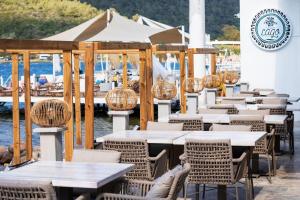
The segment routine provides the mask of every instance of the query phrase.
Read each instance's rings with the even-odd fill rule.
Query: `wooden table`
[[[231,140],[231,144],[232,146],[243,147],[247,147],[249,150],[249,155],[247,159],[248,171],[248,178],[247,180],[249,184],[247,185],[249,186],[247,194],[247,199],[253,199],[252,194],[252,183],[253,185],[252,176],[252,170],[250,165],[250,161],[255,144],[267,134],[266,132],[231,132],[225,132],[227,131],[222,132],[210,131],[211,132],[203,131],[194,131],[179,138],[173,142],[173,144],[179,146],[183,146],[185,143],[186,139],[199,140],[218,140],[227,139]],[[218,199],[222,199],[223,200],[227,198],[226,186],[220,185],[218,187]]]
[[[11,171],[3,172],[5,173],[0,174],[0,178],[10,179],[17,180],[47,180],[51,181],[53,186],[59,188],[59,199],[72,199],[72,188],[83,188],[96,189],[101,187],[108,183],[113,181],[123,176],[134,168],[134,164],[107,163],[82,163],[68,162],[46,161],[40,161],[16,169]]]

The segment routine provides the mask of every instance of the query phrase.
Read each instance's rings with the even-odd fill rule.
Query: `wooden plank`
[[[185,87],[184,89],[183,84],[186,78],[186,74],[185,57],[185,52],[183,51],[181,51],[179,56],[180,72],[180,103],[181,113],[186,113],[186,104]]]
[[[0,49],[5,50],[9,50],[13,49],[18,50],[76,50],[80,47],[79,46],[78,42],[64,41],[56,41],[36,40],[24,40],[4,39],[0,39]]]
[[[123,64],[123,77],[122,75],[123,83],[123,88],[126,89],[128,84],[127,81],[128,77],[127,76],[127,54],[125,53],[122,54]]]
[[[65,132],[65,160],[67,161],[71,161],[73,152],[73,148],[74,144],[73,139],[73,105],[72,86],[72,65],[71,61],[72,57],[71,51],[64,51],[63,54],[64,67],[63,68],[63,73],[64,79],[63,77],[64,83],[64,101],[68,104],[69,108],[69,110],[72,114],[70,120],[67,122],[66,127],[67,125],[67,129]]]
[[[211,74],[214,75],[216,74],[216,66],[217,62],[216,64],[217,60],[216,59],[217,55],[215,54],[211,54]]]
[[[219,50],[215,48],[190,48],[192,49],[188,49],[190,50],[195,54],[215,54],[219,53]]]
[[[80,93],[80,69],[79,54],[74,54],[74,80],[75,98],[75,111],[76,135],[76,144],[78,145],[82,145],[81,125],[81,112]]]
[[[150,43],[146,43],[130,42],[129,43],[123,42],[95,42],[94,45],[95,50],[121,50],[138,49],[143,49],[143,50],[151,48],[151,44]],[[81,44],[80,45],[81,47]]]
[[[194,76],[194,55],[192,51],[190,49],[188,52],[188,78],[193,78]]]
[[[153,80],[153,70],[152,55],[152,51],[151,49],[147,49],[146,52],[146,84],[147,108],[147,121],[154,121],[154,99],[151,90],[152,90]]]
[[[13,108],[13,145],[14,153],[13,157],[14,161],[14,164],[18,164],[21,162],[20,155],[20,130],[19,111],[19,83],[18,58],[18,54],[12,54],[12,88]]]
[[[141,50],[139,55],[140,57],[140,89],[139,87],[140,93],[140,128],[141,130],[145,130],[147,125],[147,103],[146,80],[146,52],[145,50]]]
[[[94,148],[94,44],[92,43],[85,43],[85,95],[85,148],[90,149]]]
[[[176,52],[175,51],[179,52],[180,51],[185,51],[189,48],[185,45],[154,45],[153,44],[152,49],[153,52],[165,51],[169,52],[172,51]]]
[[[139,49],[125,49],[121,50],[95,50],[95,53],[98,54],[124,54],[122,53],[131,54],[137,54],[139,53]]]
[[[26,143],[25,141],[26,147],[26,156],[27,160],[31,160],[32,156],[32,124],[30,112],[31,112],[31,94],[30,75],[30,55],[29,51],[25,51],[23,55],[24,69],[24,79],[25,107],[25,125]]]

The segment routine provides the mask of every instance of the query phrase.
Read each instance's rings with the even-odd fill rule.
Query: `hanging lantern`
[[[218,75],[207,75],[209,76],[205,76],[203,79],[203,83],[206,89],[207,88],[218,88],[220,87],[222,83]]]
[[[164,80],[159,80],[153,85],[152,89],[152,93],[154,97],[160,100],[169,100],[173,99],[176,95],[177,93],[177,89],[175,84],[168,82]]]
[[[35,103],[31,110],[31,118],[34,124],[38,125],[42,127],[61,127],[65,126],[68,121],[69,121],[71,117],[71,113],[67,104],[63,101],[55,99],[50,99],[41,101]]]
[[[111,110],[120,111],[131,110],[135,108],[137,104],[137,100],[138,100],[136,93],[133,90],[129,89],[120,88],[116,88],[108,92],[105,98],[107,105]]]
[[[189,78],[184,81],[183,86],[185,90],[185,92],[190,93],[197,93],[201,92],[204,88],[202,79],[198,78]]]
[[[227,84],[235,84],[239,81],[240,77],[238,72],[236,71],[225,71],[224,74],[224,83]]]

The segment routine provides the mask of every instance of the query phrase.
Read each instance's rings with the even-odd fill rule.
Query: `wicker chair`
[[[264,116],[260,115],[235,115],[230,117],[230,125],[251,125],[251,131],[255,132],[258,131],[265,131],[267,130],[266,125],[264,121]],[[271,151],[271,150],[267,148],[273,148],[274,150],[274,146],[267,145],[270,143],[270,138],[268,138],[267,136],[263,138],[258,142],[257,143],[253,151],[253,154],[263,155],[268,155],[269,151]],[[270,161],[268,159],[269,176],[271,173]],[[276,157],[272,157],[272,163],[276,162],[273,159]]]
[[[147,193],[154,187],[157,182],[155,181],[150,182],[150,181],[128,180],[123,180],[117,184],[116,187],[116,193],[105,193],[98,196],[96,200],[148,200],[152,198],[147,197]],[[173,200],[177,199],[179,193],[183,187],[186,179],[190,171],[191,167],[189,164],[185,164],[180,171],[179,171],[174,174],[174,178],[169,191],[166,197],[162,198],[158,198],[161,200]]]
[[[121,163],[130,163],[135,164],[134,170],[126,174],[126,178],[128,179],[147,180],[151,181],[160,176],[167,170],[167,154],[166,150],[161,151],[156,157],[149,157],[148,143],[144,140],[136,140],[114,139],[104,140],[103,147],[104,150],[112,150],[116,151],[121,152]]]
[[[228,110],[228,114],[236,114],[238,113],[238,109],[232,104],[218,104],[214,105],[208,106],[209,109],[226,109]]]
[[[188,177],[187,184],[196,184],[197,194],[196,199],[199,199],[199,184],[225,185],[232,185],[238,182],[244,175],[245,170],[247,165],[247,152],[242,153],[240,157],[234,160],[232,154],[232,149],[230,140],[186,140],[184,148],[184,153],[181,157],[182,162],[191,164],[191,171]]]
[[[204,125],[203,123],[202,116],[196,114],[192,115],[188,114],[178,114],[174,115],[170,115],[169,119],[169,123],[183,123],[183,131],[200,131],[204,129]]]
[[[233,105],[238,104],[246,104],[246,99],[244,98],[224,98],[221,100],[221,104],[235,104]]]
[[[228,114],[228,110],[226,109],[210,109],[200,108],[199,110],[198,108],[198,113],[201,114]]]

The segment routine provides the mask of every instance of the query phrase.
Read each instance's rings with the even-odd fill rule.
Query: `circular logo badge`
[[[288,42],[291,37],[291,26],[289,21],[285,14],[279,10],[273,9],[264,9],[257,14],[254,18],[251,25],[251,36],[254,42],[261,48],[265,50],[276,50],[284,46]]]

